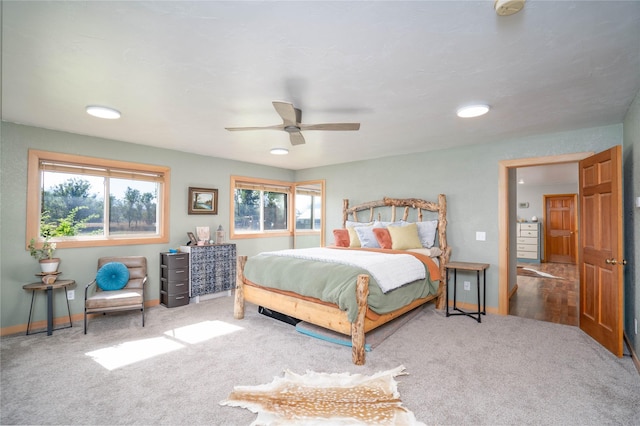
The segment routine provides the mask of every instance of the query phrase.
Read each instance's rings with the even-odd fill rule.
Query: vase
[[[53,258],[49,259],[43,259],[39,261],[42,273],[49,273],[56,272],[58,268],[60,262],[60,258]]]

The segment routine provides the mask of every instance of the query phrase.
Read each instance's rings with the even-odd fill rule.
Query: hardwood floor
[[[518,263],[518,267],[524,267],[552,275],[559,278],[534,277],[518,275],[517,280],[518,288],[515,294],[511,297],[509,307],[509,314],[512,315],[544,321],[576,326],[579,324],[578,311],[578,303],[579,281],[577,265],[557,263],[543,263],[539,264],[525,263]]]

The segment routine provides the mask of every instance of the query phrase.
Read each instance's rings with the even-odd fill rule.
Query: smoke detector
[[[520,11],[524,6],[526,0],[495,0],[494,5],[497,14],[501,16],[509,16],[514,14]]]

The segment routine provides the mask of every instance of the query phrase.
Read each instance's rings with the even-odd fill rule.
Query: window
[[[27,226],[27,244],[32,237],[40,241],[49,236],[60,248],[114,245],[168,243],[168,214],[170,169],[167,167],[133,163],[42,151],[30,150],[28,169]]]
[[[296,225],[296,231],[321,231],[322,227],[322,194],[321,185],[317,183],[309,184],[303,184],[297,183],[295,189],[295,203]]]
[[[232,176],[231,181],[233,217],[231,237],[292,235],[291,214],[291,198],[293,183],[266,180]]]

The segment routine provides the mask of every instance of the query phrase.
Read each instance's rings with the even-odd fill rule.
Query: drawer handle
[[[177,300],[184,299],[184,296],[177,296],[175,299]]]
[[[183,256],[181,257],[177,257],[175,258],[176,262],[178,260],[183,260],[186,258]]]
[[[183,270],[176,270],[175,272],[176,274],[180,274],[186,272]]]
[[[186,283],[182,283],[178,284],[175,284],[175,287],[184,286],[185,284]]]

